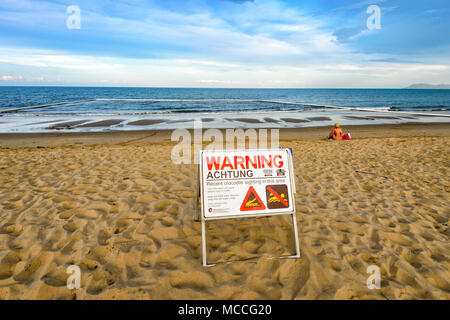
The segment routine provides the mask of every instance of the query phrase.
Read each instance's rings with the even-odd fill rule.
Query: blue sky
[[[145,1],[141,0],[113,1],[74,1],[0,0],[0,85],[168,86],[173,87],[328,87],[404,87],[416,82],[450,83],[450,0],[426,0],[326,0],[304,1],[256,0],[252,1],[230,0]],[[80,8],[80,29],[67,29],[67,7],[75,5]],[[369,29],[366,24],[371,15],[366,9],[373,4],[380,9],[380,29]]]

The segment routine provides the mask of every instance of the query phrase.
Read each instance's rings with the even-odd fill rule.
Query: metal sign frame
[[[292,198],[293,210],[289,212],[258,213],[237,214],[237,215],[217,217],[205,217],[203,201],[204,190],[203,189],[203,151],[212,152],[227,152],[227,150],[213,150],[203,149],[199,151],[199,159],[198,172],[199,180],[197,205],[200,202],[200,207],[202,230],[202,261],[204,267],[211,267],[218,264],[208,264],[207,261],[206,234],[206,222],[210,220],[218,220],[238,218],[246,218],[281,215],[291,215],[292,217],[296,254],[289,256],[282,256],[279,258],[300,258],[300,249],[297,224],[296,219],[295,200],[294,196],[296,192],[294,175],[293,172],[293,163],[292,150],[288,148],[280,148],[276,151],[288,151],[288,169],[290,174],[291,194]],[[275,151],[272,149],[233,149],[232,152],[266,151]],[[195,221],[198,221],[198,214],[199,210],[196,210],[197,213],[195,217]]]

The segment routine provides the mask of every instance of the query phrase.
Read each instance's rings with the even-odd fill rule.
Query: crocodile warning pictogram
[[[261,210],[267,209],[266,208],[263,202],[257,193],[253,186],[250,186],[240,208],[240,211]]]

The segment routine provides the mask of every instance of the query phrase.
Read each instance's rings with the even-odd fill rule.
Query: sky
[[[137,87],[334,88],[402,88],[414,83],[450,84],[450,0],[312,0],[307,1],[257,0],[116,0],[51,1],[31,0],[0,0],[0,85],[132,86]]]

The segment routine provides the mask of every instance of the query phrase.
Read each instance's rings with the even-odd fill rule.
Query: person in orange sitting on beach
[[[342,140],[343,138],[343,133],[341,128],[340,127],[339,123],[335,123],[334,128],[330,134],[329,135],[328,139],[338,140]]]

